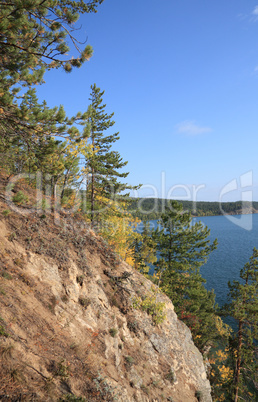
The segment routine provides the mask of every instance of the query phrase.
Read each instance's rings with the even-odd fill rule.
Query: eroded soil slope
[[[4,190],[7,184],[7,177],[2,174],[0,180],[0,401],[7,401],[136,401],[167,401],[182,402],[202,400],[211,401],[209,384],[207,380],[202,357],[194,345],[188,328],[178,320],[171,301],[163,295],[158,295],[158,301],[165,303],[166,319],[161,325],[155,325],[152,316],[141,310],[133,307],[133,302],[138,298],[150,294],[153,284],[124,262],[97,236],[81,220],[61,215],[57,221],[51,213],[38,214],[33,210],[26,216],[12,210],[6,203]],[[23,186],[22,191],[27,194],[29,200],[33,200],[33,190]],[[14,187],[13,194],[20,190]]]

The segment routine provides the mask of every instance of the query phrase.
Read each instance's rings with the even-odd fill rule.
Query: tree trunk
[[[94,181],[95,177],[94,176],[94,171],[92,171],[91,182],[91,226],[93,229],[94,223],[94,205],[95,201],[94,196],[95,196],[94,191],[94,183],[95,185]]]
[[[235,397],[234,402],[238,402],[239,384],[240,380],[241,362],[241,356],[242,348],[243,334],[242,329],[243,331],[243,321],[239,321],[238,339],[237,356],[236,366],[235,383]]]

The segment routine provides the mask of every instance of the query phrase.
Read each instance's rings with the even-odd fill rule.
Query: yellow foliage
[[[135,228],[138,223],[138,220],[133,218],[132,216],[123,209],[124,206],[122,202],[118,203],[110,200],[104,199],[104,197],[97,196],[96,199],[103,204],[107,206],[103,212],[102,217],[100,228],[100,233],[105,240],[110,244],[114,251],[120,255],[125,261],[131,265],[133,265],[133,252],[130,247],[131,244],[134,239],[140,236],[139,234],[134,231]]]
[[[225,361],[223,360],[227,359],[228,355],[227,353],[222,351],[223,350],[218,350],[216,353],[216,354],[220,361]]]
[[[222,380],[227,381],[231,378],[232,378],[233,374],[233,370],[228,367],[224,365],[222,365],[218,367],[219,369]]]
[[[152,286],[150,291],[146,292],[148,293],[141,297],[135,297],[133,301],[133,307],[137,309],[140,309],[147,312],[147,314],[151,315],[154,323],[157,325],[163,322],[166,318],[166,314],[165,310],[166,304],[163,302],[158,302],[157,300],[157,296],[160,291],[159,290],[159,289]]]
[[[225,323],[223,321],[219,316],[215,316],[215,324],[218,331],[221,336],[224,336],[229,337],[232,332],[233,331],[231,327]]]

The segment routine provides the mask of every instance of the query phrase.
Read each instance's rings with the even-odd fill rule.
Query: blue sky
[[[134,185],[141,183],[145,185],[137,196],[153,196],[210,201],[248,199],[258,200],[258,168],[257,161],[258,139],[258,1],[234,0],[162,0],[105,0],[96,14],[82,16],[77,25],[83,26],[76,34],[81,39],[88,38],[88,43],[94,47],[94,54],[91,60],[70,74],[59,70],[47,72],[45,76],[46,83],[38,88],[38,95],[41,100],[45,99],[49,106],[63,104],[68,116],[87,109],[91,83],[95,83],[105,92],[104,99],[108,112],[114,112],[114,131],[120,131],[120,140],[113,146],[128,163],[127,169],[130,173],[127,181]]]

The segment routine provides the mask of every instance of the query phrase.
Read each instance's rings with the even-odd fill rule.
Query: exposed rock
[[[210,385],[206,375],[203,357],[193,343],[190,330],[177,318],[172,303],[166,296],[159,294],[158,300],[165,303],[166,319],[162,324],[154,325],[152,318],[145,312],[133,308],[132,304],[136,297],[147,293],[153,285],[139,273],[117,258],[99,237],[85,227],[78,229],[71,224],[55,226],[50,215],[45,221],[35,215],[25,218],[13,212],[6,218],[1,213],[7,207],[2,200],[0,206],[0,232],[1,272],[8,272],[12,279],[0,275],[0,305],[1,313],[0,360],[0,400],[57,401],[72,395],[91,401],[99,400],[129,402],[171,401],[178,402],[197,401],[196,392],[200,391],[204,402],[211,402]]]

